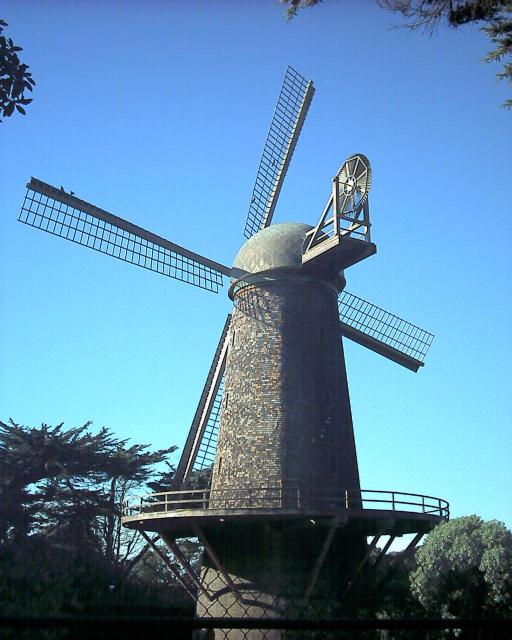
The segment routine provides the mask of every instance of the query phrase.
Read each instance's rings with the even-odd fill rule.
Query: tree
[[[286,10],[285,15],[287,19],[291,19],[296,16],[299,10],[305,8],[314,6],[323,1],[321,0],[280,0],[280,3],[284,5],[288,5]]]
[[[135,491],[141,492],[153,484],[163,490],[168,489],[175,470],[168,462],[162,471],[162,464],[175,447],[148,452],[148,445],[128,445],[126,440],[119,440],[106,427],[93,434],[89,424],[65,430],[62,423],[54,427],[44,424],[38,429],[17,424],[11,420],[7,423],[0,422],[0,576],[0,601],[4,610],[14,613],[32,612],[57,613],[66,610],[80,611],[91,605],[115,606],[123,603],[168,605],[170,595],[166,592],[157,597],[154,586],[132,573],[138,562],[147,556],[148,546],[138,532],[123,528],[120,521],[122,502]]]
[[[122,503],[134,489],[139,493],[152,482],[168,488],[174,469],[169,463],[164,471],[158,471],[156,465],[163,462],[175,447],[150,452],[147,445],[127,445],[127,440],[119,440],[105,427],[96,434],[90,433],[90,422],[81,427],[64,430],[62,423],[54,427],[44,424],[39,428],[26,427],[12,422],[0,422],[0,541],[9,549],[27,545],[29,538],[33,540],[38,537],[52,547],[72,554],[100,558],[102,564],[116,574],[118,582],[126,579],[138,560],[147,552],[147,546],[137,532],[123,528],[120,520]]]
[[[422,28],[432,35],[442,22],[446,22],[449,27],[456,28],[471,23],[479,23],[496,48],[484,57],[485,62],[503,62],[503,70],[497,74],[497,78],[506,80],[512,85],[512,62],[503,60],[512,54],[512,0],[377,0],[378,4],[383,8],[402,15],[408,22],[405,26],[414,30]],[[289,19],[293,18],[301,8],[316,6],[323,0],[280,0],[283,5],[288,5],[285,15]],[[512,99],[507,99],[503,105],[507,108],[512,108]]]
[[[119,514],[119,506],[129,490],[135,488],[142,489],[145,483],[159,480],[161,474],[155,470],[155,465],[162,462],[176,447],[171,447],[153,452],[147,451],[148,445],[127,445],[127,441],[118,439],[105,427],[96,434],[90,433],[90,422],[81,427],[64,430],[62,423],[54,427],[44,424],[38,429],[15,424],[12,420],[7,424],[0,421],[0,523],[0,537],[23,541],[29,534],[44,533],[47,537],[60,532],[69,539],[77,539],[77,544],[92,544],[97,547],[103,546],[107,556],[118,542],[113,537],[111,518]]]
[[[410,575],[411,591],[429,614],[444,617],[480,617],[491,616],[504,617],[512,615],[512,534],[503,523],[494,520],[486,522],[476,515],[459,518],[440,524],[430,533],[426,542],[416,553],[416,567]]]
[[[28,71],[29,67],[21,62],[17,54],[22,48],[15,45],[11,39],[6,38],[3,34],[4,28],[9,25],[4,21],[0,19],[0,109],[4,117],[8,117],[12,116],[15,110],[23,115],[27,114],[24,107],[30,103],[33,99],[25,97],[25,91],[33,91],[32,87],[36,85],[31,73]]]

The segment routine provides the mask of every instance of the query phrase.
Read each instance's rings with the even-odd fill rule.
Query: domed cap
[[[307,224],[299,223],[282,223],[267,227],[250,238],[240,249],[233,264],[233,274],[236,279],[245,273],[257,273],[271,269],[290,268],[302,268],[302,255],[303,243],[306,235],[313,227]]]

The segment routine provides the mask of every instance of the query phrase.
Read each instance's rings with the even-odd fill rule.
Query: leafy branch
[[[36,84],[32,77],[32,74],[28,71],[29,67],[21,62],[18,56],[18,52],[22,51],[22,47],[16,46],[10,38],[6,38],[3,34],[4,28],[9,25],[3,20],[0,20],[0,108],[2,117],[10,117],[16,111],[26,116],[25,106],[32,102],[32,98],[25,97],[25,91],[33,92],[33,87]]]

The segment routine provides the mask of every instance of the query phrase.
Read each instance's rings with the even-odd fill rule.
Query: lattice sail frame
[[[212,407],[212,409],[208,418],[203,435],[191,468],[191,473],[212,469],[215,459],[220,421],[220,415],[222,404],[224,389],[224,377],[222,377]]]
[[[196,472],[212,469],[215,459],[224,387],[224,375],[228,344],[229,329],[232,315],[228,314],[208,373],[177,469],[175,474],[173,486],[178,489],[188,485]]]
[[[231,270],[225,266],[203,257],[76,197],[34,178],[27,185],[27,190],[18,220],[26,224],[124,261],[216,293],[223,285],[222,276],[230,276]]]
[[[424,364],[425,358],[434,338],[434,335],[407,321],[402,319],[367,301],[344,290],[340,295],[338,304],[342,334],[360,344],[414,371]]]
[[[265,143],[250,202],[244,233],[245,237],[249,238],[262,229],[270,225],[282,185],[314,93],[313,83],[303,77],[289,65],[286,73]]]

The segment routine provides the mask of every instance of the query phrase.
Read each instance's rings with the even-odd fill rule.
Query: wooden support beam
[[[381,536],[380,534],[374,536],[371,542],[368,546],[367,550],[362,560],[356,569],[350,580],[348,581],[343,596],[347,593],[353,585],[364,566],[367,562],[371,554],[375,548],[377,543]]]
[[[305,591],[304,596],[307,601],[310,598],[319,576],[322,567],[330,547],[336,531],[337,525],[337,521],[334,519],[329,527],[327,534],[318,557],[315,564]]]
[[[389,539],[382,550],[374,564],[374,568],[376,568],[380,563],[390,547],[396,537],[395,535],[390,535]]]
[[[157,535],[152,541],[149,537],[145,532],[141,530],[140,532],[143,537],[153,550],[161,559],[164,563],[169,569],[186,592],[195,602],[196,598],[195,594],[190,590],[188,586],[184,581],[178,570],[173,566],[162,552],[156,545],[155,542],[158,538]]]
[[[408,554],[412,551],[414,550],[414,549],[425,534],[423,533],[418,533],[409,544],[406,548],[403,553],[404,555]]]
[[[404,556],[406,556],[413,551],[413,550],[424,535],[424,533],[418,533],[411,541],[404,551],[403,551],[401,556],[399,556],[398,560],[394,560],[382,577],[377,583],[370,595],[377,592],[381,587],[389,578],[393,572],[395,567],[393,565],[399,564],[401,559],[403,561]]]
[[[211,603],[215,599],[209,594],[206,588],[202,583],[200,578],[190,564],[190,563],[179,547],[176,542],[162,534],[161,536],[165,543],[169,548],[183,568],[189,577],[200,591],[204,593]]]
[[[242,597],[236,586],[227,572],[220,559],[206,537],[203,531],[197,522],[193,522],[193,528],[199,540],[203,545],[208,555],[217,569],[221,574],[229,589],[240,599],[242,599]]]

